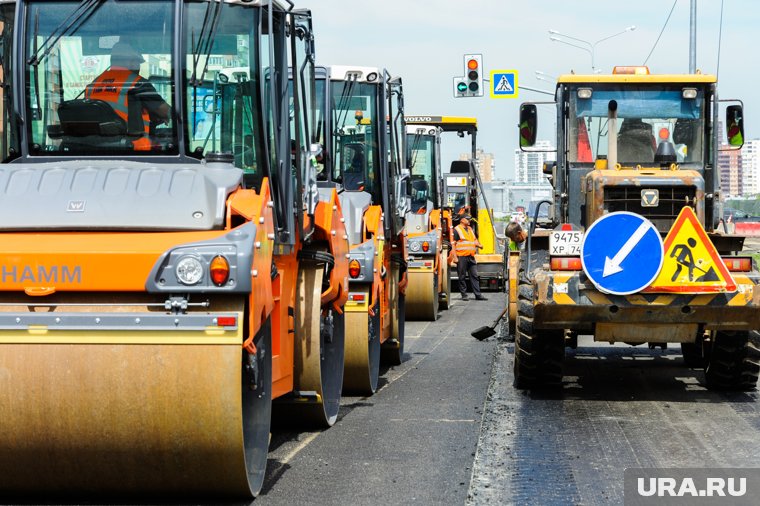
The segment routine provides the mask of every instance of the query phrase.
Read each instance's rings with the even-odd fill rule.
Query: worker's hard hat
[[[129,44],[125,42],[117,42],[113,47],[111,53],[112,63],[114,59],[122,61],[133,61],[143,63],[145,60],[139,52]]]
[[[464,215],[460,217],[462,218],[459,219],[466,219],[470,221],[472,220],[472,219],[471,215],[467,214]]]

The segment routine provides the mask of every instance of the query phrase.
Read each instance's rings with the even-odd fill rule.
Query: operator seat
[[[129,143],[127,123],[119,116],[107,102],[101,100],[85,99],[75,99],[62,102],[57,111],[60,124],[48,126],[48,133],[51,138],[62,140],[62,146],[71,149],[131,149],[131,144]]]
[[[655,148],[655,143],[652,131],[652,127],[638,118],[625,118],[618,133],[618,161],[628,163],[652,163],[654,160]]]

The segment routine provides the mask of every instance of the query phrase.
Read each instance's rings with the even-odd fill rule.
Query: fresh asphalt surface
[[[478,343],[469,332],[492,321],[503,307],[504,294],[490,294],[488,302],[458,301],[435,322],[407,322],[406,352],[404,364],[381,371],[381,389],[371,398],[345,398],[339,421],[331,429],[320,432],[275,432],[272,437],[268,474],[262,493],[252,504],[279,505],[319,504],[384,505],[409,504],[623,504],[623,471],[629,467],[760,467],[760,395],[756,393],[716,393],[705,389],[703,371],[685,368],[677,345],[664,350],[596,343],[582,335],[577,351],[568,350],[562,391],[552,394],[526,393],[512,387],[513,344],[500,335]]]
[[[505,294],[489,294],[490,301],[454,301],[451,309],[441,312],[437,322],[407,322],[404,363],[381,372],[380,388],[372,397],[362,398],[352,397],[344,398],[338,422],[329,430],[311,433],[274,432],[270,447],[268,476],[261,494],[253,504],[278,505],[314,504],[463,504],[467,496],[476,451],[496,340],[479,342],[469,335],[473,329],[491,322],[498,314]]]

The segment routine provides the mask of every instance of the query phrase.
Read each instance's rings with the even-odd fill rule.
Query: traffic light
[[[467,89],[464,96],[483,96],[482,58],[482,54],[464,54],[464,83],[467,87]]]

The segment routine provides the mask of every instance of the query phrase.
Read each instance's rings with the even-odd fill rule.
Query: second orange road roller
[[[349,297],[345,307],[346,335],[345,370],[343,384],[344,391],[371,395],[377,388],[381,359],[391,364],[400,364],[403,355],[407,253],[404,222],[408,208],[407,182],[408,174],[403,157],[404,127],[402,84],[400,78],[392,78],[385,69],[370,67],[332,66],[317,68],[318,95],[322,97],[324,144],[327,151],[317,183],[324,188],[337,188],[343,208],[350,245],[349,282]]]

